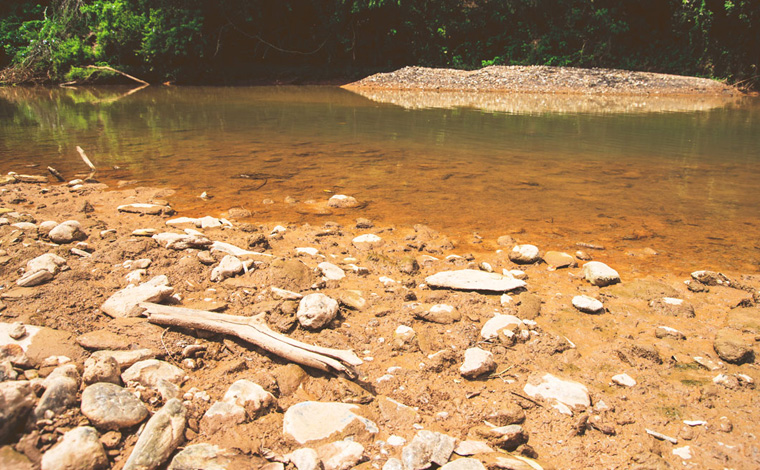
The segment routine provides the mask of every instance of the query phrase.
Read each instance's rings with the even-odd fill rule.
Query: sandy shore
[[[760,338],[759,277],[740,273],[705,273],[688,280],[666,273],[644,279],[627,276],[604,287],[582,268],[591,260],[605,262],[605,252],[581,246],[578,253],[556,253],[551,246],[528,247],[508,236],[484,241],[481,254],[461,253],[448,237],[423,226],[397,227],[362,219],[361,201],[341,197],[320,203],[356,216],[357,225],[278,226],[238,211],[185,221],[171,210],[171,190],[128,187],[113,191],[98,183],[52,185],[12,181],[0,186],[0,301],[3,389],[27,390],[27,403],[3,423],[0,468],[15,459],[30,469],[57,454],[77,458],[83,451],[61,437],[93,425],[108,469],[134,468],[126,463],[145,450],[137,435],[146,417],[132,424],[106,426],[84,412],[88,382],[108,379],[132,392],[151,413],[176,405],[171,426],[177,439],[151,457],[157,468],[218,464],[225,468],[296,468],[295,449],[314,448],[326,468],[397,468],[402,455],[422,456],[424,429],[455,444],[438,463],[468,457],[490,468],[754,468],[758,466],[754,348]],[[339,375],[304,366],[229,335],[151,323],[133,303],[125,310],[107,308],[108,300],[131,284],[144,286],[152,280],[159,293],[152,300],[161,304],[261,319],[274,332],[310,344],[352,352],[362,361]],[[128,372],[123,362],[115,373],[95,368],[94,352],[115,350],[153,357],[180,369],[160,372],[171,385]],[[311,401],[354,404],[352,424],[330,435],[331,416],[307,417],[306,430],[296,430],[294,414]],[[502,285],[494,289],[433,287],[435,274],[468,269]],[[239,411],[224,397],[231,385],[243,378],[260,386],[263,399]],[[301,296],[324,293],[338,309],[322,323],[320,315],[304,314]],[[67,399],[52,405],[47,392],[66,381],[49,379],[63,375],[75,381]],[[61,258],[49,276],[27,262],[49,253]],[[536,388],[549,373],[562,384],[559,400]],[[25,326],[24,336],[8,337],[16,321]],[[219,446],[212,456],[199,451],[199,443]],[[37,275],[43,282],[22,287],[17,282]],[[58,232],[69,230],[72,240],[58,238]],[[79,222],[65,227],[52,231],[68,219]],[[316,435],[303,442],[300,431]]]
[[[344,86],[349,89],[371,89],[445,91],[581,94],[622,95],[741,95],[737,89],[717,81],[702,78],[610,69],[587,69],[567,67],[535,66],[490,66],[478,70],[468,71],[452,69],[439,69],[420,67],[406,67],[393,72],[376,74]]]

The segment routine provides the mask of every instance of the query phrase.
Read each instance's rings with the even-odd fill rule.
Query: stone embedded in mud
[[[276,401],[275,397],[259,385],[251,381],[245,379],[241,379],[232,384],[223,397],[222,401],[234,404],[244,408],[248,419],[254,419],[259,412],[274,405]]]
[[[42,456],[41,465],[41,470],[96,470],[108,467],[109,461],[101,443],[97,432],[93,427],[84,426],[73,429],[65,433],[60,441]]]
[[[445,304],[436,304],[426,310],[415,312],[416,317],[426,321],[441,324],[451,324],[461,320],[461,313],[453,306]]]
[[[556,269],[560,268],[573,266],[575,264],[575,260],[572,255],[563,252],[551,251],[547,251],[543,257],[544,262],[549,265],[549,269]]]
[[[743,339],[740,332],[726,328],[717,332],[713,346],[715,351],[721,359],[729,363],[740,364],[747,362],[752,362],[754,358],[754,353],[749,342]]]
[[[583,274],[585,279],[595,286],[603,287],[620,282],[620,277],[618,273],[607,265],[601,262],[595,261],[590,261],[592,262],[585,263],[583,267]]]
[[[637,382],[633,378],[628,375],[623,373],[624,374],[619,374],[612,377],[611,381],[615,384],[625,387],[631,387],[635,386]]]
[[[364,456],[364,447],[357,442],[346,440],[341,440],[318,447],[316,451],[322,463],[325,470],[348,470],[355,467],[358,463],[362,461]]]
[[[658,326],[655,330],[655,336],[660,339],[667,338],[672,338],[678,340],[685,340],[686,336],[679,331],[673,328],[665,326]]]
[[[520,264],[530,264],[534,263],[540,259],[539,250],[536,246],[528,244],[522,245],[515,245],[509,253],[509,259],[514,262]]]
[[[466,378],[473,379],[492,372],[496,369],[496,364],[493,358],[493,354],[480,348],[470,348],[465,351],[464,362],[459,370],[461,375]]]
[[[101,310],[112,317],[119,317],[138,316],[141,311],[138,305],[141,302],[150,302],[157,303],[165,300],[173,294],[174,290],[169,284],[168,278],[164,275],[160,275],[155,277],[149,281],[135,286],[130,286],[115,293],[106,300],[101,307]]]
[[[119,385],[121,382],[120,375],[122,370],[116,360],[111,356],[97,356],[88,358],[85,362],[83,377],[83,382],[88,385],[100,382],[104,382]]]
[[[122,380],[126,383],[133,381],[150,388],[155,388],[159,385],[159,381],[163,380],[176,385],[181,385],[185,378],[185,373],[182,369],[167,362],[154,359],[147,359],[136,363],[131,366],[122,373]]]
[[[529,436],[522,426],[514,424],[500,427],[487,426],[477,426],[471,429],[468,435],[477,438],[485,439],[492,445],[511,451],[515,450],[519,446],[528,442]]]
[[[430,287],[457,289],[455,290],[505,292],[517,289],[525,286],[526,282],[507,276],[501,275],[497,273],[488,273],[480,270],[464,269],[466,270],[445,271],[426,277],[425,281]]]
[[[693,306],[685,302],[684,300],[670,297],[664,297],[662,298],[653,300],[650,302],[650,306],[655,314],[662,315],[682,317],[687,318],[691,318],[695,317],[695,312]]]
[[[0,442],[4,442],[9,437],[16,431],[18,426],[22,424],[34,405],[36,398],[30,382],[26,381],[8,381],[4,382],[0,382]]]
[[[711,271],[703,270],[699,270],[691,273],[692,278],[697,281],[707,286],[730,286],[731,282],[726,276],[721,273]]]
[[[337,301],[321,293],[313,293],[305,296],[301,299],[296,316],[299,322],[304,328],[312,330],[320,329],[330,323],[337,315],[339,306]]]
[[[306,401],[292,406],[285,412],[283,422],[283,430],[285,434],[301,444],[308,442],[326,439],[335,433],[341,432],[353,423],[357,422],[362,426],[364,431],[371,434],[376,434],[379,430],[375,423],[355,413],[360,410],[357,405],[343,403]],[[319,427],[313,424],[319,422]]]
[[[327,262],[318,263],[318,267],[322,273],[326,280],[338,281],[346,277],[344,270],[339,267],[331,263]]]
[[[213,434],[223,429],[228,429],[246,421],[246,413],[244,408],[236,404],[223,401],[218,401],[209,408],[203,416],[201,423],[201,429],[206,434]]]
[[[87,387],[82,394],[81,409],[82,414],[88,418],[93,425],[100,429],[113,430],[130,427],[140,423],[148,417],[149,413],[147,409],[135,395],[127,389],[111,383],[96,383]]]
[[[362,295],[362,291],[352,290],[340,291],[338,299],[341,304],[348,308],[355,310],[362,310],[366,307],[368,302]]]
[[[440,470],[486,470],[486,467],[479,460],[472,458],[462,458],[448,463],[441,467],[440,466]]]
[[[175,213],[174,211],[170,206],[157,204],[134,203],[118,206],[116,211],[122,212],[139,214],[150,215],[160,215],[169,216]]]
[[[406,470],[422,470],[427,468],[434,464],[441,466],[445,465],[449,460],[454,450],[456,443],[456,439],[450,436],[440,433],[426,430],[422,430],[417,433],[412,441],[408,445],[403,448],[401,460]]]
[[[122,470],[153,470],[161,466],[183,440],[186,423],[186,411],[181,401],[177,399],[171,399],[163,407],[150,418],[137,441],[133,450]]]
[[[60,244],[66,244],[87,238],[87,234],[83,230],[80,223],[75,220],[68,220],[54,227],[48,234],[48,236],[52,242]]]
[[[370,250],[378,248],[384,244],[382,238],[374,234],[365,234],[356,237],[352,240],[352,244],[358,249],[363,250]]]
[[[506,328],[511,331],[514,330],[519,330],[524,327],[524,323],[517,317],[513,315],[506,315],[496,314],[484,324],[480,333],[481,337],[486,340],[498,337],[499,331]]]
[[[536,375],[529,378],[528,382],[524,387],[524,391],[530,398],[541,398],[558,402],[571,408],[580,407],[586,407],[590,406],[591,402],[588,390],[585,386],[575,381],[563,380],[556,377],[551,374],[547,373],[542,376]]]
[[[251,468],[255,468],[251,459],[247,457],[217,446],[205,443],[188,446],[176,454],[166,470],[239,470]]]
[[[126,369],[138,362],[141,361],[155,358],[155,353],[149,349],[140,349],[136,350],[117,351],[107,350],[102,350],[94,352],[90,357],[93,358],[98,358],[108,356],[113,357],[118,364],[121,370]]]
[[[243,263],[236,257],[227,254],[221,261],[218,266],[213,269],[211,273],[211,281],[218,282],[223,281],[224,279],[233,277],[244,271]]]
[[[598,314],[604,312],[604,305],[598,300],[588,296],[584,295],[574,296],[572,300],[572,305],[581,312],[593,314]]]
[[[336,194],[329,199],[327,203],[328,206],[334,208],[354,208],[360,205],[358,201],[352,196],[342,195]]]

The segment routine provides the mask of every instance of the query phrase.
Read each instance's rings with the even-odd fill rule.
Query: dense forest
[[[488,65],[546,65],[620,68],[713,77],[750,88],[760,88],[760,0],[359,0],[355,1],[281,0],[38,0],[0,2],[0,81],[7,83],[109,80],[109,75],[86,65],[109,66],[152,82],[203,83],[248,83],[276,77],[319,79],[351,76],[412,65],[473,69]]]

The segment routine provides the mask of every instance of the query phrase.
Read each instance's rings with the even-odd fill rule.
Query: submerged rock
[[[496,292],[506,292],[524,287],[527,284],[523,281],[495,273],[489,273],[478,270],[466,269],[464,270],[448,271],[440,272],[426,278],[425,281],[431,287],[456,289],[457,290],[487,291]]]
[[[358,201],[352,196],[343,195],[335,194],[328,200],[327,205],[334,208],[354,208],[360,205]]]

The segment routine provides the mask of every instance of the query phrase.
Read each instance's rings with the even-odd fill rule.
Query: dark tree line
[[[385,0],[329,1],[309,0],[50,0],[46,1],[5,1],[0,4],[0,62],[3,80],[10,82],[85,80],[94,72],[85,65],[107,65],[152,81],[174,80],[187,83],[236,83],[275,73],[320,77],[341,76],[413,65],[477,68],[487,65],[517,65],[540,64],[589,67],[609,67],[708,76],[757,87],[760,61],[760,0]]]

